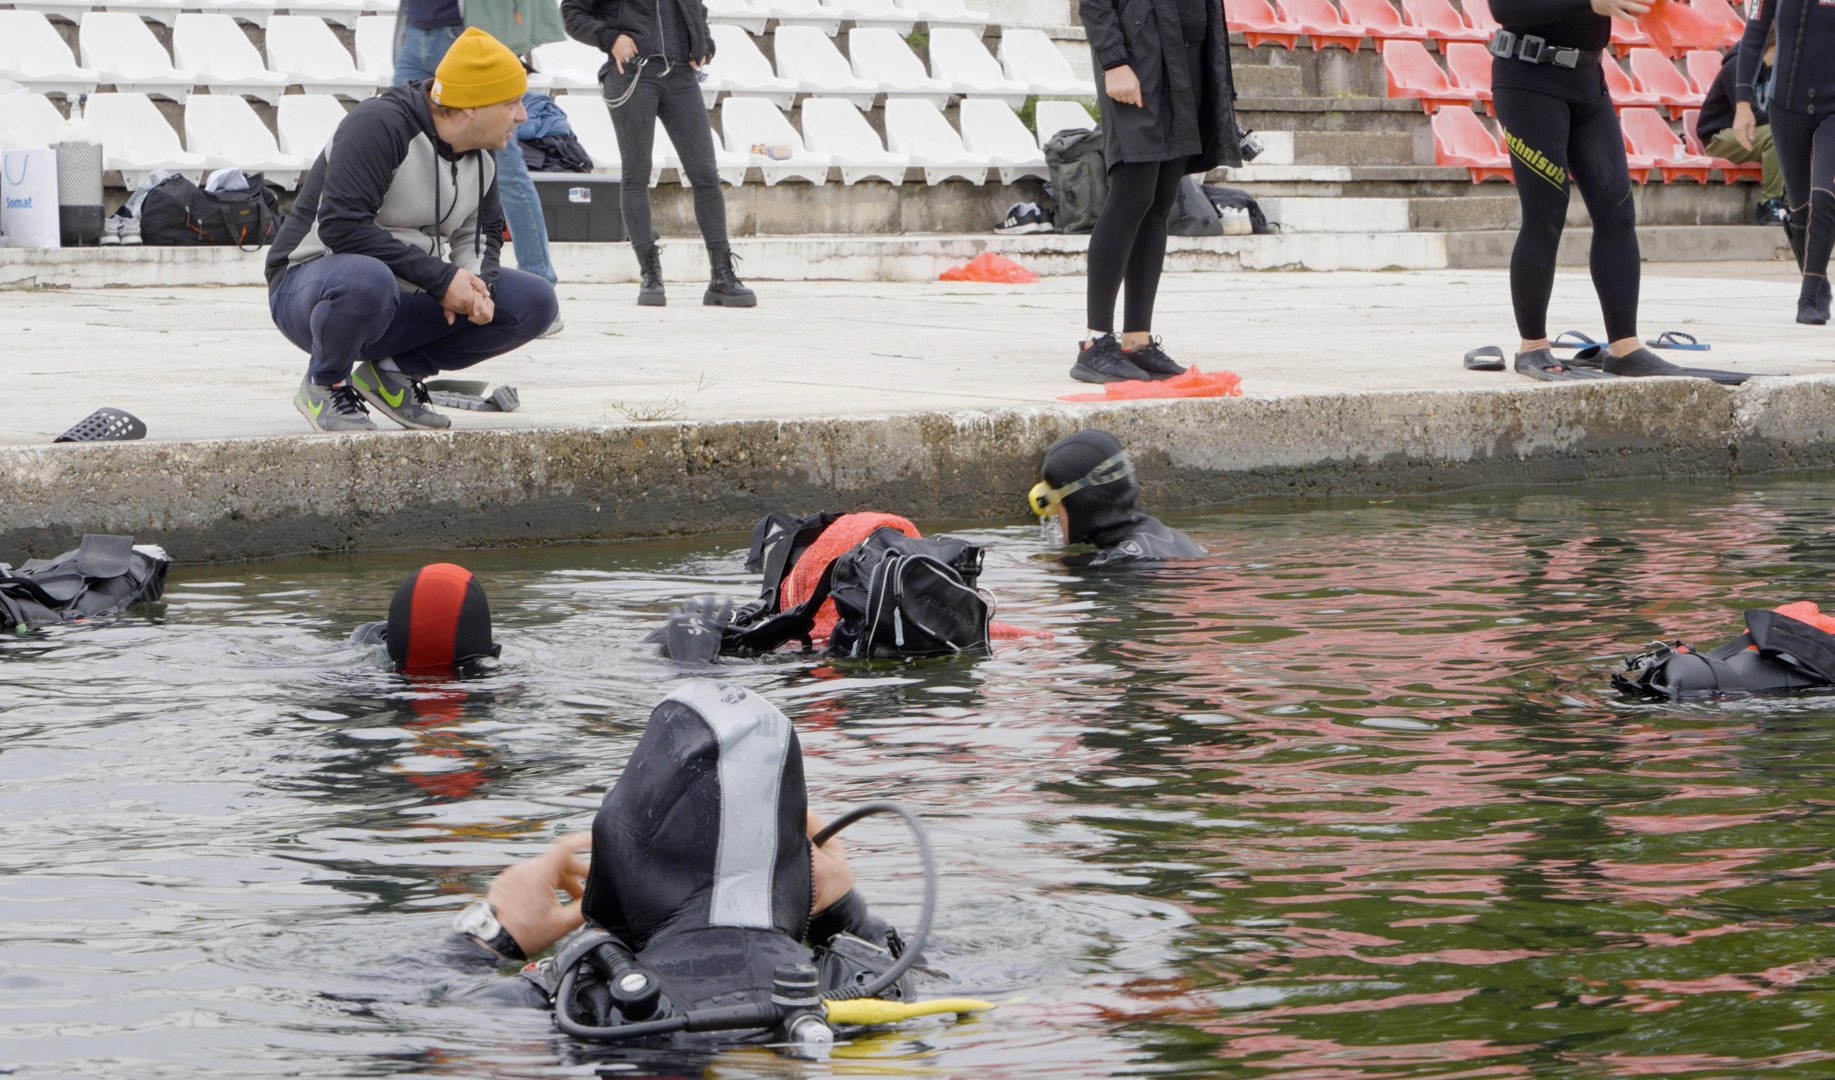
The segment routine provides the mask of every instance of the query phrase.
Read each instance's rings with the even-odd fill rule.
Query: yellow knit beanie
[[[522,97],[527,88],[527,74],[521,63],[509,49],[485,31],[473,27],[465,30],[454,42],[437,67],[431,89],[431,99],[434,103],[453,108],[472,108],[497,104]]]

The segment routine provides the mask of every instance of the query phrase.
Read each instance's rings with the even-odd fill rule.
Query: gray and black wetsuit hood
[[[807,800],[799,742],[785,714],[754,693],[735,685],[696,680],[677,689],[657,706],[622,776],[607,796],[594,822],[591,866],[582,900],[585,919],[615,935],[661,978],[670,997],[688,1008],[742,1004],[768,998],[778,965],[811,963],[812,952],[801,943],[809,928],[813,886],[811,852],[806,833]]]
[[[1116,479],[1083,487],[1066,494],[1061,501],[1068,518],[1067,540],[1072,543],[1090,543],[1105,548],[1117,543],[1148,517],[1138,507],[1140,489],[1131,463],[1118,439],[1101,429],[1086,429],[1059,440],[1048,449],[1042,468],[1043,481],[1055,490],[1088,478],[1095,470],[1119,458],[1109,469]]]

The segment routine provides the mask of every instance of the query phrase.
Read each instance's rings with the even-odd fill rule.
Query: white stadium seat
[[[132,13],[92,11],[82,16],[79,28],[79,43],[84,67],[94,69],[98,82],[113,84],[120,93],[158,93],[183,102],[199,79],[196,72],[174,68],[165,49],[138,15]]]
[[[227,15],[265,27],[267,20],[275,11],[273,3],[268,0],[185,0],[184,11],[196,11],[204,13]]]
[[[96,7],[112,12],[130,14],[159,23],[164,26],[172,26],[181,10],[180,0],[96,0]]]
[[[887,151],[876,133],[859,110],[845,100],[812,96],[801,105],[802,130],[806,144],[812,152],[829,155],[834,166],[839,169],[844,184],[850,186],[861,180],[876,177],[894,185],[902,184],[909,162],[908,156]]]
[[[960,102],[959,121],[963,145],[969,152],[988,155],[999,170],[1001,183],[1011,184],[1024,175],[1047,178],[1049,174],[1043,154],[1034,136],[1011,108],[995,100],[970,98]]]
[[[60,16],[74,23],[86,12],[101,6],[101,0],[23,0],[12,5],[15,10]]]
[[[1030,86],[1006,78],[999,64],[983,45],[979,32],[953,27],[939,27],[931,31],[929,45],[933,77],[949,85],[956,94],[998,98],[1017,109],[1031,93]]]
[[[968,9],[961,0],[901,0],[899,5],[912,13],[916,19],[924,22],[932,29],[942,26],[967,27],[980,32],[992,19],[987,13]]]
[[[45,95],[34,93],[0,95],[0,150],[15,149],[29,149],[49,147],[57,141],[65,118]]]
[[[309,15],[277,15],[270,18],[266,35],[267,55],[271,69],[286,76],[307,93],[332,94],[361,99],[374,95],[379,81],[373,73],[358,71],[350,53],[321,18]]]
[[[801,25],[817,27],[830,37],[837,33],[843,16],[839,8],[826,5],[817,0],[766,0],[772,17],[778,20],[780,29],[787,25]]]
[[[1041,149],[1051,137],[1064,130],[1088,130],[1096,127],[1096,122],[1080,102],[1040,101],[1035,105],[1035,121],[1037,129],[1037,142]]]
[[[971,152],[965,148],[960,137],[938,110],[926,101],[896,98],[887,101],[884,111],[888,150],[910,156],[910,165],[924,168],[926,182],[933,186],[952,176],[958,176],[979,186],[986,182],[988,170],[994,163],[990,156]]]
[[[774,103],[761,98],[745,97],[726,97],[720,105],[721,123],[726,148],[735,153],[748,155],[750,163],[760,169],[767,187],[786,179],[799,178],[818,185],[826,183],[830,161],[828,156],[807,151],[797,132]],[[791,152],[789,158],[773,160],[766,155],[751,153],[751,147],[762,144],[766,146],[787,146]]]
[[[951,96],[948,85],[931,78],[902,35],[890,29],[873,27],[849,30],[848,37],[850,60],[854,74],[862,78],[875,79],[886,96],[914,97],[929,101],[940,109],[946,107]]]
[[[797,84],[802,92],[844,98],[862,109],[871,109],[877,96],[878,84],[874,79],[857,77],[833,42],[817,28],[806,26],[779,26],[774,35],[778,77]]]
[[[193,96],[186,102],[184,119],[186,143],[191,152],[204,155],[212,169],[234,166],[246,172],[262,171],[267,179],[289,190],[297,187],[301,173],[311,165],[309,159],[280,151],[273,135],[247,102],[239,96],[206,94]]]
[[[766,4],[755,0],[704,0],[710,24],[724,23],[739,26],[755,36],[763,36],[770,17],[770,9]]]
[[[999,59],[1008,79],[1030,86],[1033,94],[1043,96],[1094,97],[1095,93],[1094,81],[1077,78],[1067,59],[1044,31],[1035,29],[1004,29],[998,48]]]
[[[345,106],[331,95],[301,94],[282,97],[277,112],[277,145],[282,152],[305,158],[309,163],[315,160],[347,113]]]
[[[551,79],[553,90],[591,90],[597,92],[603,88],[597,73],[608,60],[607,54],[598,48],[571,39],[537,46],[532,52],[532,61],[536,71]]]
[[[859,27],[881,27],[895,30],[901,34],[911,33],[917,16],[909,10],[898,6],[893,0],[836,0],[836,5],[841,9],[843,17]]]
[[[135,92],[90,95],[85,115],[103,144],[104,169],[120,171],[125,186],[131,191],[138,188],[148,173],[154,170],[167,170],[183,174],[194,181],[200,180],[209,163],[203,156],[184,151],[178,136],[146,94]]]
[[[362,9],[365,14],[373,15],[377,14],[391,16],[398,14],[400,5],[399,0],[364,0]]]
[[[763,54],[742,29],[733,25],[711,24],[710,29],[715,48],[715,56],[708,68],[712,78],[717,78],[719,87],[727,92],[765,98],[785,110],[791,109],[799,90],[799,84],[778,77]]]
[[[173,51],[178,64],[197,73],[202,84],[213,94],[248,94],[275,105],[288,85],[288,78],[268,70],[259,52],[230,15],[218,13],[206,14],[187,12],[179,16],[173,32]]]
[[[293,15],[319,17],[349,28],[354,27],[356,20],[365,7],[365,0],[276,0],[275,6],[285,6]]]
[[[44,14],[34,11],[0,11],[0,77],[19,83],[34,91],[73,94],[95,92],[98,79],[94,71],[78,66],[75,56]]]
[[[605,102],[599,93],[585,94],[558,94],[554,99],[568,117],[569,123],[582,146],[594,162],[595,171],[616,174],[621,173],[621,160],[615,131]]]
[[[709,133],[713,139],[717,171],[722,182],[732,186],[743,185],[745,172],[748,166],[749,156],[734,153],[724,148],[710,126]],[[691,182],[682,168],[679,154],[659,118],[656,124],[652,158],[658,169],[667,168],[676,169],[679,183],[685,187],[692,187]]]
[[[392,84],[395,67],[394,54],[397,16],[390,14],[362,16],[358,18],[354,33],[356,65],[358,70],[375,76],[378,89]]]

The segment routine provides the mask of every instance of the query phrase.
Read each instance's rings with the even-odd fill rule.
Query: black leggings
[[[1186,163],[1186,158],[1165,162],[1125,162],[1109,169],[1109,191],[1090,238],[1087,278],[1087,329],[1113,333],[1116,297],[1125,279],[1126,286],[1125,333],[1150,331],[1153,309],[1166,251],[1169,218]]]
[[[1811,116],[1789,113],[1774,107],[1770,114],[1772,132],[1793,223],[1798,229],[1807,229],[1803,269],[1806,274],[1826,276],[1835,237],[1835,125],[1828,124],[1829,115]]]
[[[676,63],[666,76],[661,59],[652,59],[641,70],[637,86],[625,104],[610,110],[622,157],[621,210],[628,238],[637,243],[649,243],[654,237],[649,189],[656,121],[660,119],[681,160],[681,168],[693,186],[693,200],[696,219],[704,241],[710,245],[727,243],[725,207],[715,157],[713,138],[695,69],[686,63]],[[626,73],[620,76],[615,67],[607,71],[603,89],[608,103],[623,95],[637,69],[634,62],[626,61]]]
[[[1516,87],[1494,87],[1495,113],[1505,132],[1523,219],[1509,265],[1512,299],[1520,335],[1528,341],[1547,337],[1546,321],[1558,251],[1569,203],[1568,180],[1579,188],[1593,222],[1590,271],[1603,312],[1608,341],[1635,336],[1640,276],[1640,257],[1635,229],[1636,217],[1620,124],[1601,80],[1602,93],[1583,104],[1572,104],[1553,95]]]

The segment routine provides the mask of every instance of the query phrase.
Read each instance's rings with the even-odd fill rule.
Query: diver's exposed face
[[[1064,504],[1060,503],[1054,507],[1063,543],[1069,543],[1070,524],[1069,513]]]

